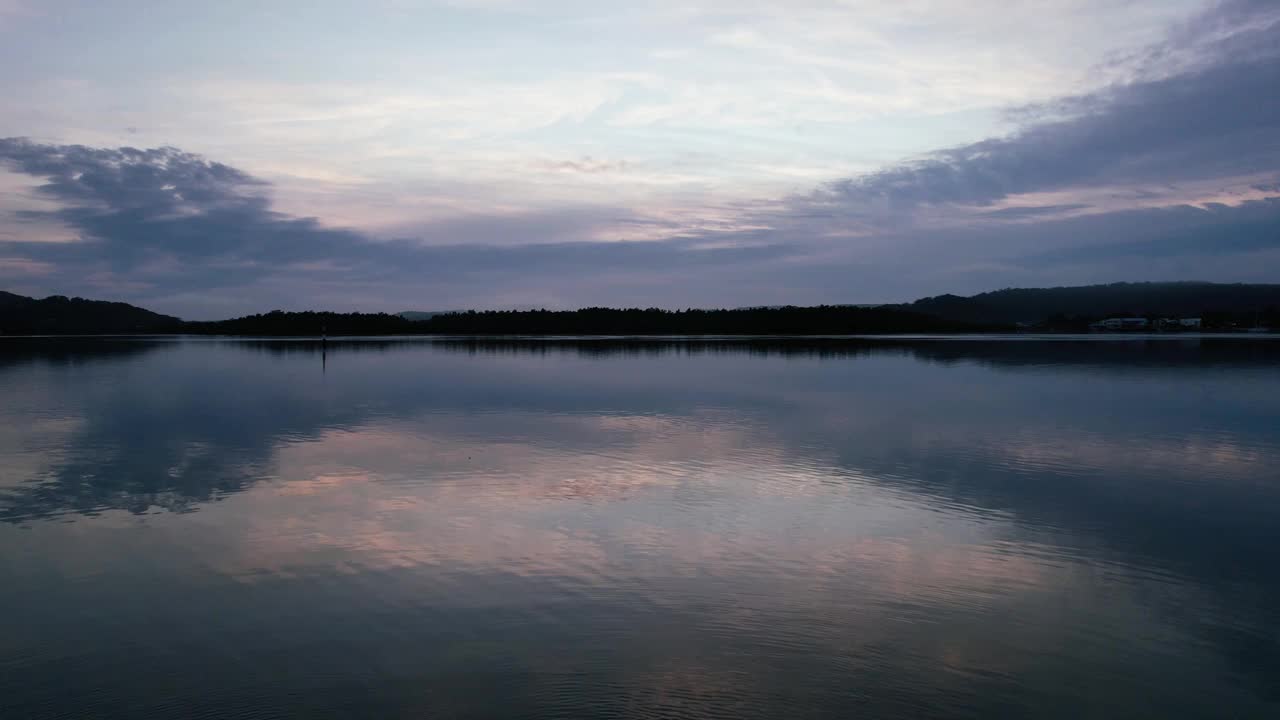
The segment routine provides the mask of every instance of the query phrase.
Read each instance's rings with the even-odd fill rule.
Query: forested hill
[[[0,291],[0,334],[105,334],[175,332],[181,325],[181,319],[156,313],[124,303],[52,296],[42,299],[37,299]]]
[[[1280,307],[1280,284],[1227,284],[1192,282],[1167,283],[1123,283],[1071,287],[1006,289],[966,297],[947,295],[926,298],[895,307],[963,322],[1006,323],[1038,323],[1057,316],[1091,318],[1126,316],[1147,317],[1180,317],[1225,316],[1247,323],[1257,315],[1272,314]]]

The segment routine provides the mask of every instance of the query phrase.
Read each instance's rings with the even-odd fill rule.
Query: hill
[[[1280,284],[1225,284],[1194,282],[1173,282],[1169,283],[1121,283],[1070,287],[1005,289],[966,297],[947,295],[924,298],[911,303],[894,307],[956,321],[1007,324],[1044,322],[1053,318],[1096,319],[1121,316],[1144,317],[1198,317],[1215,318],[1225,322],[1252,324],[1257,316],[1274,314],[1280,306]]]
[[[172,332],[181,326],[182,321],[178,318],[155,313],[126,303],[91,300],[54,295],[43,299],[37,299],[0,291],[0,334],[118,334]]]
[[[31,298],[3,291],[0,291],[0,309],[21,306],[35,301]]]

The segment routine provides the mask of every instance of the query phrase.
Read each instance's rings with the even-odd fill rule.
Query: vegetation
[[[996,329],[990,326],[946,320],[915,312],[894,309],[845,306],[789,307],[723,310],[614,309],[597,307],[571,311],[550,311],[546,310],[469,312],[436,315],[423,323],[427,332],[444,334],[613,335],[801,335],[966,332]]]
[[[37,299],[0,291],[0,334],[116,334],[177,332],[183,324],[179,318],[159,314],[121,302],[108,302],[58,296]]]
[[[181,332],[195,334],[305,336],[332,335],[390,335],[422,333],[422,324],[396,315],[379,313],[287,312],[277,310],[272,312],[213,322],[187,322],[182,325]]]
[[[1037,289],[1008,289],[966,297],[948,295],[926,298],[904,305],[864,306],[770,307],[712,310],[617,309],[597,307],[566,311],[534,310],[400,313],[272,312],[213,322],[187,322],[122,303],[53,296],[40,300],[0,291],[0,334],[194,333],[199,334],[310,336],[442,334],[446,335],[828,335],[953,333],[1012,330],[1020,327],[1052,332],[1087,332],[1090,323],[1107,317],[1202,318],[1205,330],[1226,330],[1258,326],[1280,328],[1280,285],[1189,283],[1119,283],[1110,285]]]
[[[1007,289],[965,297],[947,295],[925,298],[898,307],[957,321],[968,322],[1042,324],[1047,330],[1086,331],[1089,322],[1110,317],[1202,317],[1209,328],[1227,329],[1233,326],[1248,327],[1258,324],[1266,325],[1265,318],[1273,318],[1271,326],[1280,326],[1276,309],[1280,307],[1280,284],[1227,284],[1197,282],[1131,283],[1033,289]]]
[[[961,332],[990,329],[900,310],[838,306],[754,308],[727,310],[687,310],[590,308],[568,311],[535,310],[434,313],[422,320],[409,320],[400,315],[351,313],[291,312],[278,311],[217,322],[184,323],[183,333],[255,335],[388,335],[411,334],[483,335],[691,335],[849,334]]]

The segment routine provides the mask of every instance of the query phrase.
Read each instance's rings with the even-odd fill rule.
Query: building
[[[1201,318],[1162,318],[1157,321],[1156,328],[1162,331],[1198,331],[1202,328]]]
[[[1141,331],[1149,329],[1150,323],[1146,318],[1136,317],[1138,318],[1131,317],[1127,318],[1111,318],[1090,324],[1090,330],[1097,331]]]

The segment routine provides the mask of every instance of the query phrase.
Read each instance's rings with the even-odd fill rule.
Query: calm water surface
[[[372,341],[87,340],[0,340],[0,718],[375,718],[1280,717],[1280,341],[1189,340],[937,341],[874,343]]]

